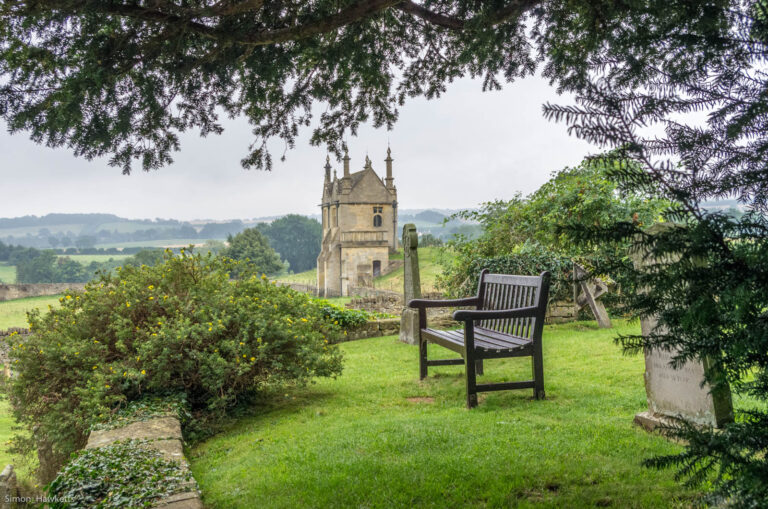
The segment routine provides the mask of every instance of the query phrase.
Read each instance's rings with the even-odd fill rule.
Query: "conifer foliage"
[[[676,465],[680,476],[693,484],[714,480],[716,502],[741,507],[766,507],[768,501],[768,288],[768,75],[764,70],[768,50],[768,3],[760,2],[733,3],[724,26],[709,26],[707,31],[691,31],[686,39],[669,39],[666,51],[646,52],[641,60],[607,51],[594,53],[589,62],[590,70],[581,82],[574,81],[571,88],[578,93],[577,106],[545,106],[545,115],[566,122],[575,135],[618,150],[628,163],[611,169],[613,176],[623,187],[665,196],[674,202],[666,217],[676,225],[650,236],[629,222],[605,227],[567,226],[572,238],[585,242],[637,240],[639,252],[647,253],[650,269],[635,272],[637,284],[648,291],[628,298],[627,309],[637,316],[657,315],[663,327],[648,336],[621,337],[620,342],[631,352],[644,348],[673,351],[675,364],[692,359],[706,359],[713,364],[707,379],[715,388],[727,384],[739,395],[735,421],[719,432],[683,424],[673,432],[688,443],[682,454],[651,459],[648,464],[659,467]],[[706,209],[707,200],[737,198],[748,212],[739,218]],[[641,164],[643,172],[633,171],[634,164]]]

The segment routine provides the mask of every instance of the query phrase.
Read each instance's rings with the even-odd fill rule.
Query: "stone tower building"
[[[386,161],[386,177],[383,181],[373,170],[370,159],[366,156],[364,169],[350,174],[350,159],[346,151],[343,160],[343,178],[338,178],[335,171],[332,179],[330,161],[327,157],[321,206],[322,212],[323,240],[317,263],[317,281],[320,295],[328,297],[348,295],[350,286],[371,286],[373,278],[389,265],[389,254],[397,249],[397,194],[392,173],[391,151],[388,147]]]

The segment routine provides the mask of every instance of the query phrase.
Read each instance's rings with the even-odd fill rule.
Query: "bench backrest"
[[[478,309],[489,310],[500,310],[534,306],[538,308],[537,316],[532,318],[497,319],[480,321],[476,326],[503,333],[531,339],[540,339],[548,300],[549,280],[550,272],[543,272],[538,276],[526,276],[499,274],[490,274],[486,268],[481,272],[478,289],[479,304]]]

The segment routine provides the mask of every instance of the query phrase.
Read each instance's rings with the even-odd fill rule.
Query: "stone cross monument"
[[[414,224],[411,223],[404,225],[403,230],[402,243],[404,255],[404,306],[401,317],[400,340],[409,344],[418,344],[419,331],[418,310],[406,307],[409,300],[421,298],[420,278],[418,256],[418,236],[416,228]]]

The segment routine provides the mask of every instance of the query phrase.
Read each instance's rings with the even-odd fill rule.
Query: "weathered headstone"
[[[414,224],[411,223],[404,225],[403,230],[402,243],[404,255],[404,302],[406,306],[409,301],[413,299],[421,298],[420,278],[418,256],[418,236],[416,228]],[[406,343],[415,345],[418,344],[419,331],[418,310],[404,307],[401,316],[400,340]]]
[[[709,384],[704,383],[705,375],[710,368],[711,362],[707,359],[689,361],[676,369],[669,364],[677,351],[646,350],[645,349],[645,383],[648,406],[648,411],[642,412],[636,415],[634,421],[646,429],[651,430],[664,423],[671,417],[680,417],[694,424],[719,427],[733,420],[733,411],[730,390],[727,386],[713,390]],[[643,336],[665,332],[655,317],[641,319],[641,329]],[[640,269],[654,263],[641,248],[633,251],[633,261],[636,268]],[[660,224],[649,228],[646,233],[653,234],[668,226]]]
[[[587,305],[589,306],[598,323],[601,328],[611,328],[612,324],[604,305],[598,299],[608,291],[607,284],[596,278],[588,278],[588,272],[580,265],[574,262],[574,279],[580,288],[582,293],[576,297],[575,302],[579,309]]]

